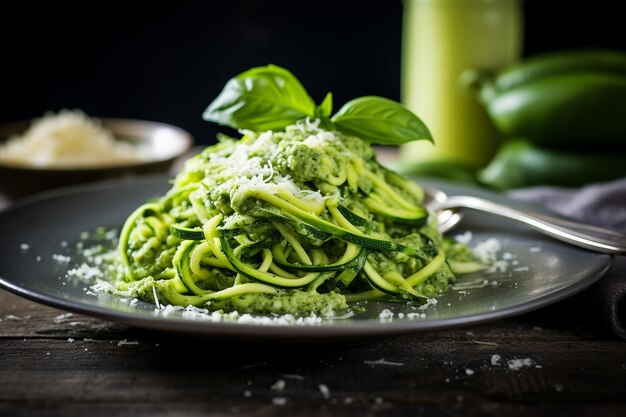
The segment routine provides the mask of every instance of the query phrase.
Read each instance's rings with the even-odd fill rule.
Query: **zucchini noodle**
[[[378,163],[370,146],[358,138],[321,128],[318,121],[306,120],[286,128],[284,132],[245,133],[241,139],[222,137],[220,142],[187,161],[166,196],[138,208],[129,216],[121,232],[117,260],[119,274],[117,288],[145,300],[183,306],[192,305],[229,311],[297,314],[326,313],[347,309],[349,302],[375,300],[424,302],[448,289],[456,278],[449,265],[466,272],[476,263],[464,248],[443,238],[436,228],[437,221],[422,205],[424,192],[418,184],[386,169]]]

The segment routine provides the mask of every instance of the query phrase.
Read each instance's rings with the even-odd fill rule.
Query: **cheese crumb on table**
[[[330,391],[326,384],[321,384],[319,385],[318,386],[319,390],[324,398],[327,399],[330,397]]]
[[[284,380],[280,379],[279,379],[273,385],[272,384],[270,388],[275,391],[281,391],[285,388],[286,384]]]
[[[397,366],[402,366],[405,364],[401,362],[396,362],[388,361],[384,358],[380,359],[371,361],[370,360],[366,360],[365,359],[364,364],[371,365],[378,365]]]
[[[529,367],[533,365],[533,361],[529,358],[515,358],[517,359],[512,359],[507,362],[508,364],[509,369],[514,370],[518,370],[523,368],[524,367]]]
[[[272,397],[272,402],[274,405],[278,405],[281,406],[286,404],[287,402],[287,398],[283,397],[274,397],[273,399]]]

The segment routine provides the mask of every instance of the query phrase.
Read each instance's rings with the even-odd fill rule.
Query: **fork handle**
[[[626,234],[610,229],[589,225],[552,216],[515,208],[477,197],[457,195],[459,196],[449,196],[445,201],[438,203],[436,209],[440,210],[458,208],[467,208],[485,212],[520,221],[541,232],[562,241],[584,248],[603,253],[622,255],[626,254]]]

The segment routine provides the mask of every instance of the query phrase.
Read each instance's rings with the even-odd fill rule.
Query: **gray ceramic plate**
[[[355,341],[465,325],[506,317],[530,311],[573,295],[600,279],[611,265],[611,257],[568,246],[544,237],[519,225],[484,214],[467,212],[461,225],[451,233],[455,236],[470,230],[473,237],[470,244],[474,245],[491,238],[497,239],[502,247],[497,256],[502,260],[503,271],[467,275],[459,279],[458,286],[439,298],[438,303],[420,311],[413,304],[373,302],[367,304],[365,312],[351,317],[340,317],[311,325],[277,323],[269,318],[269,324],[215,321],[204,315],[175,312],[165,316],[151,304],[126,300],[110,295],[94,294],[85,283],[74,283],[65,277],[68,265],[53,258],[54,254],[71,255],[81,233],[101,227],[119,227],[134,208],[148,199],[161,195],[169,187],[166,177],[145,177],[123,182],[111,182],[68,188],[40,195],[17,204],[0,213],[0,286],[26,298],[56,307],[124,323],[136,327],[209,336],[232,340],[268,340],[322,342]],[[450,194],[460,193],[486,196],[499,200],[504,197],[475,189],[442,182],[427,181]],[[387,308],[394,316],[386,319],[381,314]]]

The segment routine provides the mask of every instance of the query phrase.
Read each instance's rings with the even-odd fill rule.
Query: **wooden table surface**
[[[0,416],[194,416],[198,415],[279,416],[412,416],[547,415],[626,416],[626,347],[623,342],[602,338],[583,317],[563,315],[567,302],[518,317],[460,329],[429,332],[371,342],[355,346],[332,346],[227,344],[216,340],[191,338],[178,335],[148,332],[40,305],[0,290]]]

